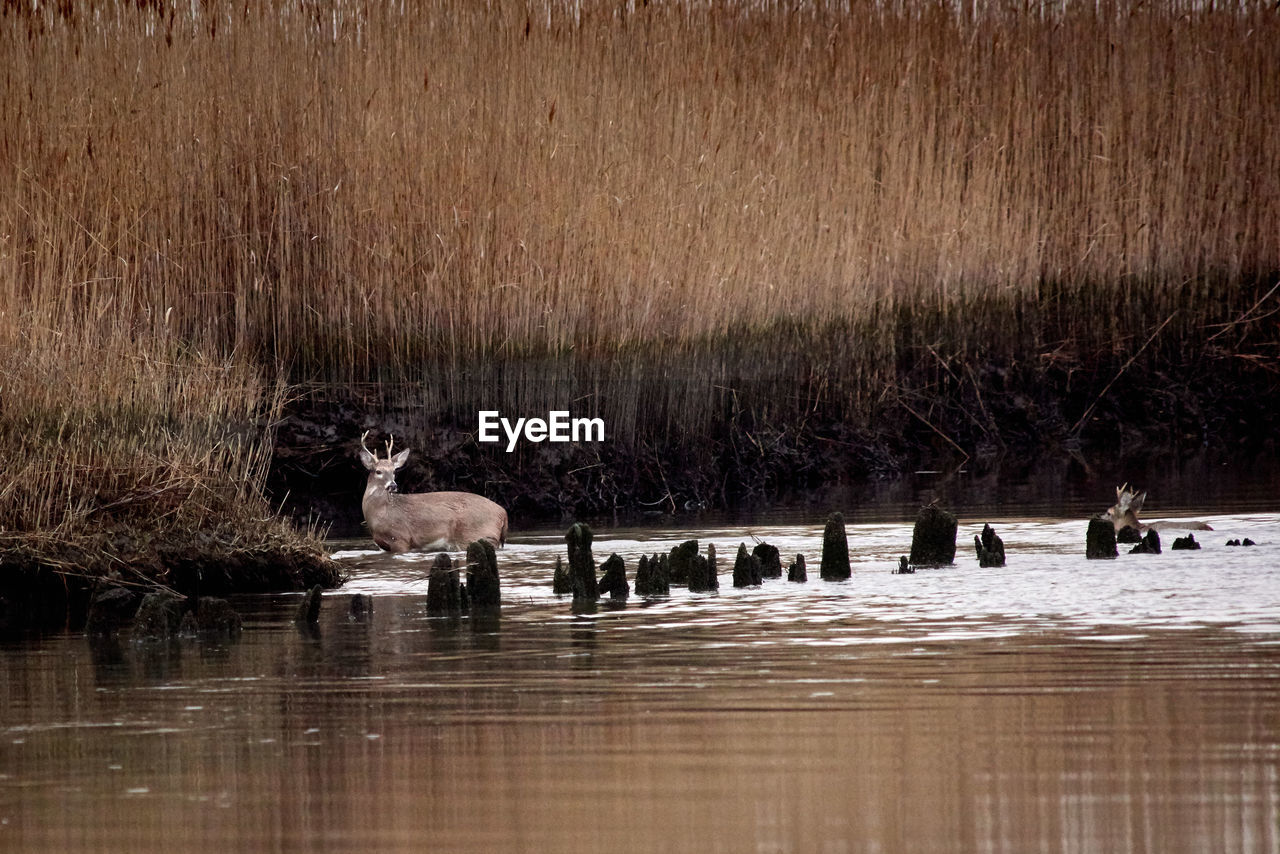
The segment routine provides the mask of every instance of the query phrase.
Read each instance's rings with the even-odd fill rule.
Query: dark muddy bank
[[[170,591],[184,597],[306,589],[316,584],[334,588],[343,581],[337,565],[316,546],[278,530],[252,532],[241,530],[169,531],[153,534],[136,531],[102,531],[94,535],[55,541],[20,540],[0,545],[0,636],[38,630],[65,628],[78,629],[84,625],[91,597],[101,586],[126,588],[139,594],[159,590]]]
[[[748,371],[735,378],[704,378],[697,367],[682,375],[669,370],[616,385],[612,397],[640,400],[633,422],[608,425],[604,443],[557,444],[524,442],[513,452],[478,442],[476,408],[414,402],[414,390],[317,388],[293,404],[279,430],[270,488],[294,515],[330,525],[333,535],[361,534],[360,497],[365,475],[354,455],[363,430],[380,442],[390,434],[414,451],[401,479],[406,490],[462,489],[486,495],[504,505],[517,523],[649,512],[676,513],[692,509],[733,510],[801,500],[837,488],[894,479],[920,469],[964,468],[974,474],[997,471],[1009,477],[1047,462],[1066,462],[1087,477],[1094,467],[1122,472],[1196,456],[1246,467],[1255,459],[1274,460],[1280,420],[1280,376],[1270,363],[1199,353],[1181,362],[1156,365],[1109,356],[1086,360],[1057,349],[1028,361],[992,360],[976,365],[949,360],[928,348],[868,405]],[[607,410],[610,393],[598,385],[582,407],[581,382],[547,380],[544,411],[509,414],[545,417],[546,409],[570,409],[579,416]],[[712,402],[707,413],[683,423],[678,412],[657,403],[672,400],[671,386],[703,385]],[[484,408],[485,388],[454,390]]]

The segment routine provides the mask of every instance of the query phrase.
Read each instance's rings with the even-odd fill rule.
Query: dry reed
[[[1172,317],[1152,353],[1200,346],[1271,287],[1280,264],[1280,15],[1266,2],[854,3],[361,3],[125,4],[78,1],[7,8],[0,34],[0,352],[6,362],[0,432],[21,469],[6,466],[5,506],[4,524],[39,527],[152,490],[199,496],[199,472],[215,470],[217,483],[258,482],[262,450],[229,452],[225,425],[258,423],[264,371],[279,371],[292,383],[399,390],[429,412],[463,414],[492,405],[529,414],[583,398],[621,434],[714,421],[727,390],[754,382],[773,393],[779,418],[822,406],[851,419],[924,343],[961,358],[1028,358],[1069,348],[1129,353]],[[1275,359],[1276,329],[1252,327],[1249,356]],[[52,450],[84,457],[68,468],[49,461]]]

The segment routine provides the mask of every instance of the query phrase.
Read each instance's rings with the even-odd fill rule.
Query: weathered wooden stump
[[[315,585],[304,595],[295,614],[295,621],[300,623],[313,624],[317,623],[322,602],[322,589],[321,585]]]
[[[718,589],[718,582],[711,562],[708,558],[701,555],[695,555],[690,566],[688,588],[691,592],[711,592]],[[714,549],[712,546],[710,550],[712,557],[714,557]]]
[[[1171,546],[1171,550],[1197,550],[1201,548],[1201,544],[1196,541],[1193,534],[1189,534],[1184,537],[1175,538]]]
[[[467,576],[466,589],[469,608],[474,609],[496,609],[500,607],[500,582],[494,545],[488,540],[478,540],[469,545],[467,551]]]
[[[744,542],[739,547],[736,558],[733,573],[733,587],[759,586],[763,580],[763,567],[759,558],[752,554],[748,553]]]
[[[572,584],[568,570],[561,556],[557,555],[553,578],[553,592],[558,595],[566,595],[572,593]]]
[[[625,575],[625,562],[620,556],[614,553],[601,565],[602,575],[598,583],[598,590],[601,595],[607,594],[613,599],[618,600],[625,599],[629,596],[630,588]]]
[[[752,553],[761,563],[764,578],[782,578],[782,569],[779,551],[776,547],[762,541],[753,548]]]
[[[353,594],[350,600],[348,615],[349,620],[357,622],[362,622],[368,619],[372,613],[373,609],[373,602],[371,596],[363,594]]]
[[[666,555],[655,555],[649,557],[641,556],[636,574],[635,591],[637,595],[648,597],[669,595],[670,584],[669,575],[669,563]]]
[[[916,570],[910,565],[907,555],[900,556],[898,565],[892,574],[913,574]]]
[[[789,565],[787,575],[788,581],[800,583],[807,582],[807,571],[803,554],[798,553],[795,560]]]
[[[143,598],[136,613],[132,634],[133,638],[160,639],[171,638],[179,632],[183,616],[189,607],[186,597],[168,592],[160,591],[146,594]]]
[[[599,596],[596,574],[596,569],[591,549],[593,534],[590,528],[584,523],[574,523],[566,534],[568,553],[569,572],[572,596],[575,601],[595,601]]]
[[[1147,534],[1130,550],[1129,554],[1160,554],[1162,550],[1160,540],[1156,529],[1149,529]]]
[[[941,566],[953,564],[955,555],[958,523],[955,515],[931,505],[923,508],[919,511],[913,531],[909,562],[913,566]]]
[[[96,591],[89,605],[85,628],[87,634],[97,636],[114,634],[129,624],[138,610],[142,597],[136,592],[117,586],[113,586]]]
[[[1104,517],[1093,517],[1089,522],[1086,534],[1086,558],[1091,559],[1108,559],[1115,558],[1118,554],[1114,525],[1111,520]]]
[[[985,524],[981,535],[975,535],[974,542],[980,567],[1002,567],[1006,565],[1005,551],[1003,541],[994,531],[989,524]]]
[[[1124,525],[1116,533],[1116,539],[1117,543],[1126,544],[1132,544],[1141,543],[1143,538],[1138,528],[1130,525]]]
[[[688,585],[694,562],[698,554],[698,542],[694,540],[688,540],[672,548],[669,554],[669,570],[671,583],[676,584]]]
[[[426,608],[428,615],[436,616],[447,615],[460,615],[462,608],[462,596],[461,583],[458,572],[454,568],[449,555],[445,553],[438,553],[434,560],[428,576],[428,587]]]
[[[834,512],[829,515],[824,531],[822,552],[820,566],[820,577],[824,580],[847,580],[851,574],[847,538],[843,516],[838,512]]]
[[[190,602],[191,607],[182,618],[179,633],[190,636],[209,636],[238,637],[242,631],[242,619],[227,600],[217,597],[204,596]]]
[[[708,569],[710,581],[712,589],[718,589],[718,564],[716,550],[714,543],[708,543],[706,559],[708,564]]]

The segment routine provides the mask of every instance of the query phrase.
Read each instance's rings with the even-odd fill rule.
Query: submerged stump
[[[739,545],[733,573],[733,587],[759,586],[763,580],[763,567],[760,559],[753,554],[747,552],[745,543]]]
[[[1162,550],[1160,540],[1156,529],[1149,529],[1147,534],[1130,550],[1129,554],[1160,554]]]
[[[958,525],[956,516],[935,506],[930,505],[920,509],[913,531],[909,562],[913,566],[940,566],[949,565],[954,562],[956,547],[956,537]]]
[[[989,524],[985,524],[981,535],[975,535],[974,539],[976,551],[980,567],[1004,567],[1006,563],[1005,553],[1003,541]]]
[[[595,564],[591,549],[593,534],[589,526],[583,523],[574,523],[566,534],[571,591],[574,601],[596,601],[599,597]]]
[[[295,620],[300,623],[313,624],[317,623],[322,602],[323,588],[317,584],[305,593],[295,614]]]
[[[353,594],[349,602],[348,619],[357,622],[362,622],[368,619],[372,613],[373,609],[373,602],[371,596],[364,594]]]
[[[1201,544],[1196,541],[1193,534],[1189,534],[1184,537],[1175,538],[1171,546],[1171,550],[1196,550],[1201,549]]]
[[[496,609],[500,607],[500,583],[495,550],[493,544],[487,540],[477,540],[469,545],[467,551],[467,580],[466,587],[469,606],[473,609]]]
[[[793,582],[802,583],[807,582],[807,571],[803,554],[797,553],[795,560],[788,566],[787,577],[788,581]]]
[[[602,575],[598,583],[599,594],[607,594],[615,600],[625,599],[629,596],[630,588],[625,575],[625,563],[622,557],[614,553],[601,565]]]
[[[203,636],[218,635],[228,637],[238,637],[242,631],[242,619],[226,599],[206,596],[193,601],[190,610],[184,615],[180,629],[181,634]]]
[[[847,537],[843,517],[840,512],[832,512],[829,516],[824,531],[820,569],[820,575],[823,580],[847,580],[851,574]]]
[[[448,553],[438,553],[435,558],[428,577],[427,610],[428,615],[459,615],[462,609],[462,597],[461,584],[458,573],[454,568]]]
[[[668,596],[670,588],[668,556],[656,554],[650,557],[641,556],[636,574],[635,591],[637,595],[646,597],[657,596]]]
[[[138,610],[142,597],[134,591],[114,586],[97,591],[90,602],[85,627],[86,632],[91,635],[107,635],[116,633],[129,624]]]
[[[688,540],[672,548],[669,554],[669,560],[670,582],[688,585],[694,562],[698,555],[698,540]]]
[[[179,633],[183,617],[189,607],[187,598],[171,592],[158,591],[144,595],[136,614],[132,634],[133,638],[160,639],[170,638]]]
[[[1143,538],[1138,528],[1130,525],[1125,525],[1116,532],[1116,539],[1117,543],[1132,544],[1142,543]]]
[[[572,593],[572,582],[567,568],[561,556],[557,554],[553,578],[553,592],[558,595],[566,595]]]
[[[779,550],[774,546],[762,541],[753,548],[752,553],[760,561],[764,578],[782,578],[782,569]]]
[[[1089,522],[1086,534],[1086,559],[1108,559],[1115,558],[1118,554],[1114,524],[1108,519],[1104,517],[1093,517]]]
[[[709,546],[710,559],[701,555],[695,555],[690,566],[688,588],[691,592],[711,592],[718,589],[718,581],[713,568],[714,546]]]

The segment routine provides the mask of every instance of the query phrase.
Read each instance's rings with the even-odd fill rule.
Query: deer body
[[[369,472],[361,506],[366,524],[375,543],[384,550],[395,553],[417,550],[461,550],[476,540],[487,539],[496,547],[504,546],[507,530],[507,513],[501,506],[483,496],[461,492],[441,492],[400,494],[396,491],[395,471],[405,464],[409,453],[407,449],[393,456],[381,461],[364,447],[362,438],[361,460]]]
[[[1165,530],[1213,530],[1211,526],[1202,521],[1188,520],[1163,520],[1150,523],[1142,523],[1136,515],[1142,509],[1147,493],[1134,490],[1127,484],[1116,488],[1116,504],[1107,510],[1105,516],[1111,520],[1117,532],[1127,526],[1140,533],[1148,529]]]

